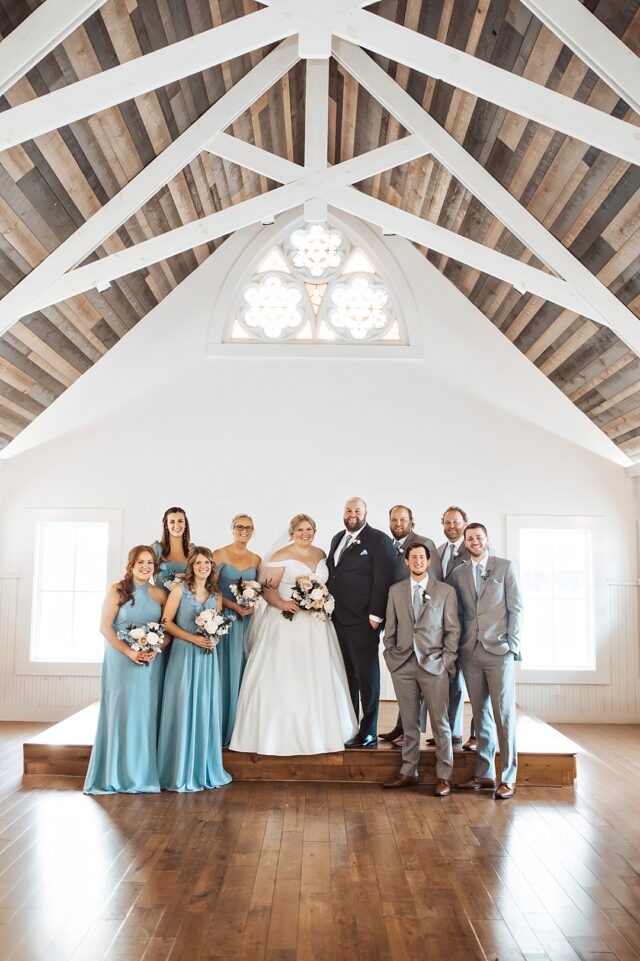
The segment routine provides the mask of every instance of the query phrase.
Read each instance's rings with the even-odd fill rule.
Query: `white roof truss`
[[[46,0],[0,43],[0,95],[6,91],[45,56],[59,44],[105,2],[105,0]]]
[[[571,49],[625,101],[640,115],[640,72],[638,59],[628,47],[605,27],[579,0],[521,0],[531,11]]]
[[[640,355],[640,325],[634,315],[599,281],[352,40],[395,61],[438,78],[634,163],[640,163],[640,129],[361,9],[373,0],[261,0],[265,8],[0,114],[0,149],[283,38],[287,38],[0,301],[0,334],[22,316],[96,287],[103,290],[112,280],[303,204],[307,220],[323,219],[328,203],[498,278],[608,326]],[[353,185],[430,152],[554,273],[546,273],[358,191]],[[204,148],[284,185],[276,189],[86,265],[76,267]],[[409,136],[332,167],[327,165],[329,48],[333,36],[331,51],[344,68],[410,132]],[[295,64],[301,52],[307,57],[305,161],[303,168],[222,132]],[[48,40],[43,26],[13,71],[27,69],[73,28],[71,13],[57,21]],[[636,76],[623,67],[615,72],[615,42],[599,54],[599,67],[613,77],[628,102],[634,103],[638,61],[632,54]],[[543,7],[558,29],[570,29],[563,12],[555,15],[551,0],[524,0],[530,8]],[[66,0],[79,22],[100,5],[97,1]],[[583,29],[573,44],[588,52],[599,42]],[[47,0],[39,10],[54,10],[58,0]]]

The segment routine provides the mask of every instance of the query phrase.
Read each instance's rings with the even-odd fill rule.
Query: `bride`
[[[298,514],[290,521],[289,532],[292,541],[269,558],[260,578],[269,585],[263,593],[268,606],[260,621],[256,622],[253,646],[247,662],[241,686],[234,729],[230,745],[230,750],[268,755],[307,755],[340,751],[358,729],[349,692],[347,678],[334,627],[329,620],[318,620],[300,608],[291,595],[297,576],[306,575],[323,584],[328,580],[325,552],[312,545],[317,528],[312,518],[305,514]],[[292,615],[290,620],[283,616],[286,611]]]

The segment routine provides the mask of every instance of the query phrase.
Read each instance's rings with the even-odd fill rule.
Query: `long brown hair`
[[[210,595],[217,593],[219,588],[218,581],[218,571],[210,549],[202,546],[195,546],[190,549],[187,559],[187,564],[184,576],[184,581],[189,590],[193,592],[195,585],[195,577],[194,566],[197,556],[201,555],[207,559],[211,564],[211,572],[205,583],[205,587]]]
[[[133,568],[139,557],[143,552],[147,552],[152,556],[154,567],[153,574],[156,574],[158,569],[158,562],[152,547],[147,545],[139,545],[134,547],[129,551],[125,573],[120,581],[115,585],[117,590],[120,608],[133,599],[134,595],[134,589]]]
[[[182,535],[182,548],[185,556],[188,556],[190,549],[190,527],[188,518],[185,509],[175,506],[167,509],[164,514],[162,520],[163,531],[160,543],[161,547],[161,558],[168,559],[170,552],[170,536],[167,519],[170,514],[175,513],[182,513],[185,519],[185,528]]]

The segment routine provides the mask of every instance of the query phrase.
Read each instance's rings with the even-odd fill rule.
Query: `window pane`
[[[106,570],[108,539],[108,524],[77,524],[76,544],[75,591],[103,591],[107,576]]]
[[[584,529],[545,529],[523,528],[520,533],[521,579],[524,597],[523,670],[550,669],[569,670],[594,669],[593,624],[591,574],[591,532]]]
[[[40,525],[38,543],[38,558],[41,575],[41,586],[43,590],[72,590],[74,581],[75,536],[74,525],[54,523]]]
[[[553,665],[554,656],[553,633],[553,602],[549,599],[542,599],[527,598],[526,602],[522,645],[523,665],[530,669],[542,669]]]
[[[67,659],[71,643],[71,638],[73,611],[73,592],[43,592],[40,597],[39,614],[33,654],[35,660],[62,660]]]
[[[100,609],[107,584],[107,565],[109,525],[105,522],[60,522],[41,522],[36,528],[36,560],[34,568],[34,587],[31,640],[31,657],[35,660],[101,662],[103,655],[103,643],[99,630]]]
[[[102,658],[104,642],[99,630],[100,614],[104,593],[100,592],[77,593],[75,599],[71,636],[73,645],[72,650],[73,659],[80,661],[98,661]]]

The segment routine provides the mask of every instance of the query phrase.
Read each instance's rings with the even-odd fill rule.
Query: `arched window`
[[[376,342],[391,346],[407,344],[406,328],[392,287],[357,240],[352,240],[343,228],[328,221],[324,223],[291,225],[283,238],[263,255],[252,275],[240,285],[223,340],[231,344],[254,343],[274,343],[359,345]]]

